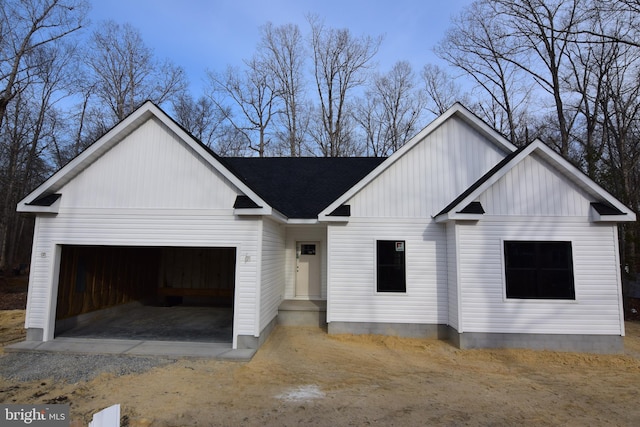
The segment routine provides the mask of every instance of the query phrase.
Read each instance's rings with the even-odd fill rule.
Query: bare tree
[[[210,97],[224,117],[244,138],[248,143],[250,149],[258,153],[259,157],[264,157],[268,146],[271,141],[268,130],[271,122],[276,113],[276,100],[279,94],[272,76],[256,58],[246,63],[247,69],[243,72],[236,68],[229,67],[224,75],[220,75],[212,72],[208,73],[211,92]]]
[[[112,20],[101,23],[99,30],[93,33],[90,50],[87,54],[88,65],[91,71],[90,81],[95,89],[95,96],[99,99],[101,104],[109,109],[113,117],[113,121],[120,121],[137,108],[146,100],[161,104],[184,91],[186,86],[186,80],[183,69],[174,65],[169,61],[160,62],[154,56],[152,50],[145,45],[139,32],[129,24],[119,25]]]
[[[197,101],[187,94],[182,94],[175,99],[172,103],[175,119],[189,132],[203,143],[210,148],[214,148],[215,138],[223,120],[224,116],[210,99],[204,96],[200,97]]]
[[[353,115],[354,119],[359,125],[364,132],[366,147],[366,152],[367,156],[380,157],[384,157],[389,150],[388,142],[385,138],[384,123],[381,117],[381,102],[379,97],[373,90],[367,90],[363,99],[356,103],[355,109]]]
[[[570,134],[576,116],[566,114],[562,76],[570,47],[574,41],[566,36],[581,26],[586,17],[579,8],[580,0],[524,0],[517,2],[506,0],[487,0],[495,14],[494,19],[501,21],[505,28],[502,38],[510,41],[515,50],[501,56],[505,60],[530,75],[540,87],[552,96],[560,138],[556,141],[548,141],[554,143],[561,154],[568,158],[570,146]]]
[[[73,53],[60,46],[46,45],[31,53],[35,66],[31,67],[28,80],[23,80],[16,85],[16,95],[5,111],[5,121],[0,134],[0,193],[2,197],[0,201],[0,269],[13,265],[20,242],[30,237],[23,234],[25,222],[17,213],[15,209],[17,202],[30,190],[41,181],[50,170],[51,166],[47,160],[49,149],[53,144],[61,127],[60,116],[54,106],[60,100],[59,95],[69,83],[66,67]]]
[[[461,88],[455,81],[453,77],[444,70],[438,66],[433,64],[428,64],[423,67],[421,75],[427,97],[426,102],[426,107],[428,111],[437,116],[442,114],[456,102],[460,102],[466,105],[470,104],[469,97],[466,93],[463,93]]]
[[[349,121],[346,107],[349,94],[354,88],[363,84],[365,80],[365,73],[371,65],[371,61],[377,52],[383,38],[361,37],[355,37],[346,29],[326,28],[322,22],[316,17],[309,15],[308,19],[311,27],[311,41],[313,52],[314,73],[317,91],[319,98],[319,117],[320,123],[315,125],[314,138],[323,156],[332,157],[343,156],[352,151],[354,143],[351,139],[352,129],[347,128]]]
[[[493,117],[493,119],[503,116],[503,120],[492,122],[497,129],[508,136],[516,144],[519,133],[517,116],[521,110],[526,109],[529,92],[522,83],[522,73],[517,60],[524,60],[518,47],[508,35],[509,30],[497,16],[486,1],[481,0],[473,3],[458,16],[452,19],[452,25],[441,42],[434,48],[437,54],[451,64],[468,74],[490,99],[491,105],[500,107],[504,113]],[[485,116],[490,122],[492,117]]]
[[[261,30],[261,40],[259,46],[260,61],[272,74],[276,86],[275,91],[282,101],[283,107],[278,114],[283,130],[279,135],[279,139],[286,143],[287,154],[292,157],[300,156],[308,124],[308,112],[305,107],[305,90],[304,81],[305,49],[302,36],[298,26],[291,24],[274,27],[272,23],[267,23]]]
[[[374,156],[388,156],[402,147],[415,132],[416,124],[421,115],[424,105],[422,93],[416,88],[416,78],[409,63],[405,61],[400,61],[395,64],[387,74],[374,76],[372,87],[365,93],[365,102],[359,102],[355,112],[354,118],[365,131],[367,138],[367,152],[371,151]]]
[[[606,143],[607,159],[612,180],[609,185],[622,201],[636,208],[640,206],[640,197],[634,184],[634,179],[633,175],[639,173],[640,159],[640,74],[637,69],[640,64],[640,50],[628,50],[612,59],[613,64],[604,82],[606,95],[601,102],[603,125],[603,137]]]
[[[250,142],[247,138],[246,134],[236,128],[228,122],[223,122],[213,148],[218,155],[226,157],[243,157],[250,156],[255,152],[250,149]]]
[[[578,115],[575,128],[570,135],[577,145],[576,162],[582,165],[587,175],[593,179],[599,180],[602,175],[601,170],[603,166],[602,159],[606,145],[599,136],[602,135],[603,121],[602,114],[603,106],[609,102],[608,97],[610,93],[607,87],[607,83],[616,73],[618,59],[625,51],[629,51],[629,47],[620,43],[613,43],[600,36],[590,36],[593,42],[588,44],[576,43],[569,46],[568,63],[570,67],[566,77],[567,90],[575,94],[572,104],[567,105],[567,109],[575,111]],[[592,21],[593,28],[602,26],[602,21],[596,15]]]
[[[603,128],[602,132],[605,149],[604,161],[606,165],[605,183],[619,199],[636,210],[640,209],[640,195],[637,190],[640,183],[640,75],[638,71],[640,63],[640,50],[636,49],[626,49],[614,59],[610,72],[605,81],[606,96],[602,103]],[[631,274],[636,273],[637,246],[640,235],[640,228],[637,223],[622,225],[620,234],[621,242],[621,257],[623,264],[627,265]]]
[[[0,129],[2,127],[8,105],[18,94],[28,86],[27,82],[32,71],[38,64],[35,54],[42,47],[49,45],[80,29],[83,25],[88,6],[87,2],[83,0],[27,0],[23,1],[0,1]]]
[[[638,31],[640,27],[640,1],[636,0],[581,0],[578,5],[580,14],[585,17],[588,24],[594,19],[606,25],[583,25],[564,29],[563,36],[574,41],[575,43],[588,45],[593,43],[594,39],[600,39],[599,43],[609,44],[607,43],[621,44],[634,47],[640,47],[638,39]],[[617,31],[608,31],[612,27]]]

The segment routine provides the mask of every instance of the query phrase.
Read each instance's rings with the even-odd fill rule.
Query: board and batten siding
[[[256,326],[258,335],[277,315],[279,306],[284,294],[285,236],[285,226],[268,219],[263,219],[262,243],[261,286],[260,305],[260,324]]]
[[[584,191],[573,185],[554,168],[536,154],[532,154],[516,165],[478,198],[487,213],[498,215],[524,216],[588,217],[591,201]]]
[[[231,209],[238,193],[231,183],[158,120],[149,119],[120,142],[113,147],[58,191],[61,195],[60,208],[128,208],[139,207],[149,209],[155,208],[168,209]]]
[[[461,303],[461,324],[458,332],[478,332],[509,333],[619,335],[624,333],[621,316],[620,298],[621,292],[617,259],[618,244],[615,225],[590,223],[586,218],[566,218],[502,217],[493,216],[484,218],[476,224],[457,224],[459,252],[459,284]],[[504,240],[534,240],[571,241],[576,300],[523,300],[506,298],[503,245]]]
[[[261,236],[258,218],[242,218],[233,216],[233,204],[239,191],[223,176],[208,164],[159,121],[152,119],[144,123],[56,192],[61,194],[59,213],[55,215],[37,215],[35,227],[26,328],[43,328],[45,340],[53,338],[57,279],[61,245],[156,246],[193,247],[236,247],[236,276],[234,322],[234,347],[238,335],[253,335],[256,328],[258,268]]]
[[[329,290],[327,314],[329,322],[374,322],[430,324],[446,324],[448,319],[447,308],[448,301],[447,282],[446,237],[442,226],[429,219],[396,219],[351,219],[347,225],[332,225],[328,226]],[[405,240],[406,284],[406,293],[376,293],[376,240]]]
[[[430,218],[446,206],[507,155],[496,146],[462,120],[454,116],[428,135],[349,200],[347,204],[351,205],[351,217],[369,217]]]

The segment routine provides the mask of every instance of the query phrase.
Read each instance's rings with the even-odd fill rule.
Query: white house
[[[278,321],[291,324],[284,307],[292,301],[312,301],[322,308],[325,302],[328,333],[374,333],[447,338],[462,348],[503,346],[608,352],[621,350],[624,333],[617,223],[635,220],[635,214],[539,140],[519,150],[458,103],[387,159],[365,158],[219,158],[149,101],[28,195],[18,204],[18,210],[36,216],[26,320],[28,341],[55,340],[57,328],[68,318],[160,295],[226,300],[233,312],[233,348],[258,348]]]

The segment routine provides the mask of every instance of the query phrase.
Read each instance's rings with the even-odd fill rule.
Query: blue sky
[[[432,48],[443,36],[449,24],[450,17],[460,12],[472,0],[448,0],[444,1],[418,0],[373,1],[369,0],[322,0],[318,1],[286,0],[112,0],[106,1],[92,0],[93,7],[90,16],[93,29],[101,20],[112,19],[120,23],[128,22],[138,29],[148,47],[152,48],[159,59],[167,58],[185,69],[192,86],[193,95],[198,96],[206,70],[223,71],[227,65],[241,65],[243,60],[251,57],[259,40],[259,27],[268,22],[278,25],[289,23],[298,24],[304,35],[308,33],[307,13],[314,13],[323,18],[327,26],[338,28],[349,28],[354,35],[384,35],[384,40],[376,59],[379,71],[385,72],[398,60],[408,60],[417,72],[426,63],[443,63],[432,53]]]

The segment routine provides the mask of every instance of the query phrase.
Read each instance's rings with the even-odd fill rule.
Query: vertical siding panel
[[[495,146],[460,119],[454,116],[424,138],[426,139],[414,147],[350,200],[352,208],[352,217],[385,218],[418,218],[431,217],[459,195],[474,182],[504,157],[506,153],[499,151]]]
[[[187,207],[192,208],[213,209],[221,207],[228,209],[233,206],[237,191],[227,180],[210,166],[205,164],[186,144],[155,120],[149,120],[129,135],[126,140],[113,147],[97,161],[62,188],[61,208],[140,208],[183,209]]]
[[[487,212],[493,215],[511,215],[520,216],[527,215],[565,217],[587,217],[591,199],[582,191],[563,178],[545,162],[534,156],[530,156],[511,169],[497,182],[478,198]]]

